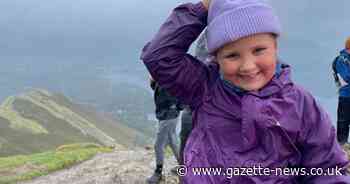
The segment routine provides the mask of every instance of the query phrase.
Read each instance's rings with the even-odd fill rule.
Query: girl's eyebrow
[[[258,44],[256,45],[250,48],[253,48],[251,49],[263,48],[267,48],[268,46],[260,44]]]

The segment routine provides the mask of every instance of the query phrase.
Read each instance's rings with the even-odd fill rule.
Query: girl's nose
[[[244,57],[242,63],[240,67],[240,72],[245,73],[249,73],[255,70],[256,68],[255,60],[254,57],[249,56],[245,56],[247,57]]]

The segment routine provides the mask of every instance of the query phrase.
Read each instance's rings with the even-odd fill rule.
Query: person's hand
[[[208,11],[209,7],[211,0],[202,0],[203,5],[205,6]]]

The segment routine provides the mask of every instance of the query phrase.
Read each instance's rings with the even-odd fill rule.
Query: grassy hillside
[[[0,107],[0,156],[5,156],[15,154],[28,154],[52,149],[60,145],[81,142],[91,142],[109,146],[113,146],[119,144],[126,146],[133,146],[137,137],[142,137],[142,134],[130,128],[115,121],[104,114],[99,113],[93,109],[84,107],[76,104],[62,95],[52,94],[44,90],[33,90],[22,95],[9,97],[4,101]]]
[[[112,95],[109,99],[109,103],[105,103],[102,108],[109,112],[116,118],[121,122],[130,127],[144,133],[149,136],[153,137],[155,133],[154,130],[155,121],[148,119],[147,114],[154,114],[155,108],[152,93],[150,93],[146,90],[142,88],[125,83],[118,83],[119,88],[114,88],[115,95]]]
[[[118,121],[117,123],[115,119],[121,119],[111,113],[107,113],[97,112],[97,110],[92,107],[85,105],[81,105],[77,104],[69,103],[70,101],[64,96],[59,94],[55,94],[54,98],[59,104],[67,107],[72,110],[79,115],[82,116],[87,120],[91,122],[104,122],[98,124],[99,129],[106,133],[112,137],[117,141],[115,142],[121,143],[128,146],[141,145],[145,144],[145,140],[150,139],[142,129],[137,129],[132,126],[128,126],[129,124],[125,125],[125,122]]]

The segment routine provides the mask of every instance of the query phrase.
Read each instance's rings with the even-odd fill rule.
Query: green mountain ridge
[[[116,121],[106,114],[101,113],[89,107],[85,107],[81,105],[74,103],[63,95],[51,93],[42,89],[35,89],[19,95],[8,97],[0,106],[0,156],[6,156],[16,154],[27,154],[44,151],[55,148],[60,145],[81,142],[91,142],[113,147],[117,146],[128,147],[133,146],[137,144],[137,140],[145,136],[138,131]]]

